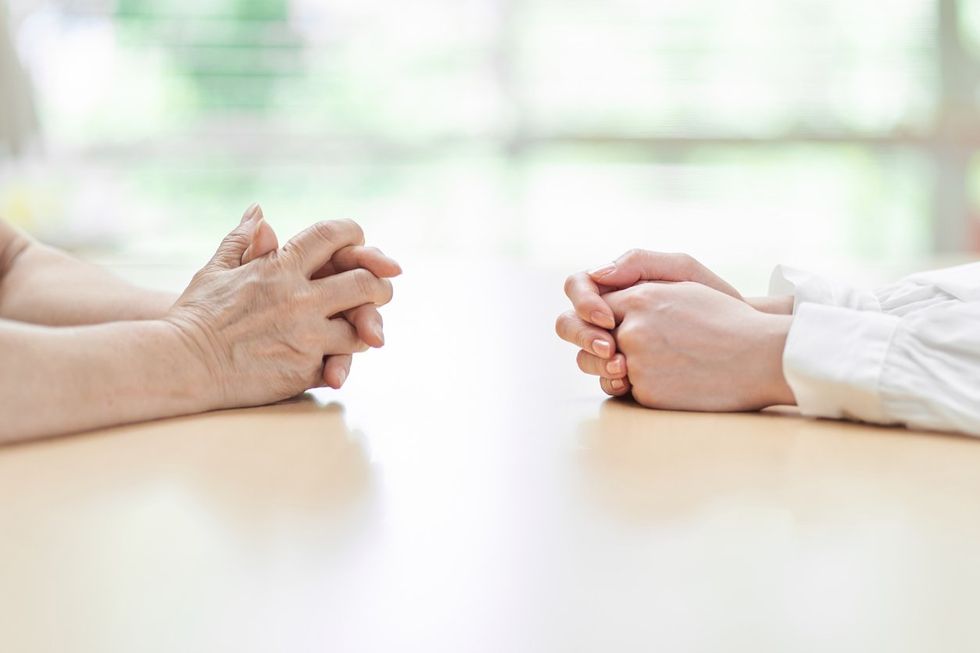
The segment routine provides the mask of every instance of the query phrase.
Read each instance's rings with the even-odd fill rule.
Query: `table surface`
[[[0,449],[0,649],[7,651],[237,651],[868,651],[979,650],[976,606],[980,603],[980,443],[970,438],[802,419],[788,411],[729,415],[658,412],[603,398],[594,382],[576,372],[573,349],[552,335],[554,317],[563,306],[560,275],[502,266],[466,276],[450,267],[431,266],[401,280],[386,316],[388,347],[359,357],[345,390],[322,390],[280,405],[159,421]]]

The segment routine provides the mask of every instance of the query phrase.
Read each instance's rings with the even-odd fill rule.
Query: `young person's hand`
[[[315,280],[361,268],[369,271],[381,278],[390,278],[401,274],[401,269],[397,262],[386,256],[378,248],[351,245],[338,250],[311,278]],[[245,220],[251,220],[253,232],[251,243],[243,253],[241,262],[245,264],[276,251],[279,247],[277,235],[265,218],[260,206],[255,204],[246,211]],[[359,338],[370,347],[380,347],[384,346],[383,320],[377,305],[367,304],[343,312],[343,316],[356,330]],[[323,383],[338,390],[349,376],[353,358],[351,354],[335,354],[327,357],[323,372]]]
[[[577,361],[580,369],[587,373],[599,375],[601,388],[608,394],[615,396],[626,395],[630,390],[625,359],[616,353],[616,341],[610,332],[616,325],[612,309],[603,297],[606,293],[627,288],[646,281],[692,281],[700,283],[740,300],[741,296],[736,289],[687,254],[654,252],[634,248],[612,262],[594,269],[573,274],[566,279],[564,290],[574,309],[560,315],[556,323],[556,331],[559,337],[580,347]]]
[[[386,277],[400,273],[397,263],[375,251],[364,248],[361,227],[350,221],[319,222],[298,235],[280,249],[252,257],[268,247],[270,240],[252,250],[243,265],[242,260],[251,245],[268,237],[257,234],[263,230],[261,210],[248,211],[241,224],[225,238],[210,262],[196,274],[167,317],[202,368],[202,377],[209,387],[201,390],[214,396],[214,407],[253,405],[281,400],[322,384],[331,371],[325,367],[324,357],[345,356],[366,349],[370,339],[379,347],[384,337],[370,310],[351,318],[356,326],[342,315],[359,307],[384,305],[391,299],[392,287]]]
[[[734,287],[689,255],[680,253],[666,253],[633,249],[612,262],[594,269],[573,274],[566,279],[565,291],[574,308],[558,317],[556,331],[560,337],[580,347],[578,362],[580,369],[601,369],[600,385],[607,394],[618,396],[627,394],[630,389],[624,359],[616,354],[616,343],[610,332],[615,322],[611,308],[603,297],[608,293],[649,281],[696,282],[743,302],[762,312],[787,315],[792,313],[793,303],[792,297],[744,298]],[[605,361],[599,366],[591,357],[597,357]]]
[[[643,405],[655,408],[707,411],[728,411],[751,410],[778,404],[794,404],[795,400],[782,372],[782,356],[792,317],[761,313],[727,293],[693,282],[645,283],[604,295],[618,325],[614,332],[621,354],[624,358],[633,397]],[[587,357],[579,362],[586,373],[601,374],[606,361],[596,357]]]

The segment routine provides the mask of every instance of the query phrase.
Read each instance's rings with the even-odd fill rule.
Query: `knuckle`
[[[631,292],[622,299],[622,306],[628,311],[638,310],[645,302],[649,301],[648,291],[644,288],[637,288],[635,292]],[[644,284],[644,286],[649,285],[653,285],[651,284]]]
[[[576,362],[580,370],[587,373],[591,370],[590,369],[588,354],[584,350],[580,350],[577,354],[576,358]]]
[[[641,286],[636,288],[636,292],[630,294],[627,299],[629,307],[638,308],[654,300],[672,287],[672,284],[646,283]]]
[[[378,290],[378,294],[376,298],[376,303],[379,305],[383,305],[389,303],[393,297],[393,284],[387,279],[381,279],[374,277],[374,283]]]
[[[369,299],[374,303],[381,305],[389,302],[393,295],[393,287],[389,280],[379,278],[369,271],[360,267],[359,269],[352,271],[356,292],[361,296]]]
[[[364,307],[358,312],[357,319],[363,321],[365,324],[370,325],[374,324],[379,327],[383,327],[383,318],[377,306],[369,305]]]
[[[355,289],[359,296],[369,297],[373,295],[374,288],[373,281],[375,278],[373,274],[363,268],[359,268],[352,271],[352,279]]]
[[[300,349],[311,357],[323,350],[325,344],[321,334],[311,328],[302,331],[297,338],[297,343]]]
[[[336,355],[327,360],[329,361],[333,360],[333,365],[338,369],[349,372],[352,366],[353,359],[351,355]]]
[[[347,349],[350,345],[356,341],[356,334],[352,326],[344,320],[335,318],[330,321],[331,327],[329,331],[333,346],[342,349]]]
[[[350,235],[353,241],[357,243],[363,243],[364,239],[364,233],[362,227],[354,220],[345,218],[340,220],[335,221],[335,224],[346,233]]]
[[[624,253],[617,261],[617,263],[629,266],[638,264],[642,259],[649,255],[649,251],[638,248],[631,248]]]
[[[555,330],[558,335],[563,338],[569,333],[572,319],[574,314],[570,311],[567,311],[560,314],[557,318],[555,324]]]
[[[621,350],[625,352],[636,348],[640,341],[641,335],[638,329],[630,323],[625,323],[617,329],[616,338]]]
[[[265,285],[262,277],[254,273],[243,275],[238,281],[235,291],[238,296],[253,300],[261,298]]]
[[[687,276],[694,272],[699,267],[699,263],[692,255],[685,253],[675,253],[673,256],[676,262],[678,269]]]
[[[265,266],[270,270],[272,275],[278,277],[293,269],[288,263],[288,257],[283,256],[281,252],[273,252],[266,256],[264,260],[266,261]]]
[[[232,246],[238,248],[246,247],[251,243],[251,239],[249,231],[246,228],[240,227],[232,231],[224,240],[226,246]]]
[[[311,288],[305,287],[294,292],[292,296],[292,300],[299,309],[305,312],[312,310],[318,311],[322,302],[318,293]]]
[[[576,284],[578,274],[574,274],[567,277],[564,283],[564,291],[566,295],[570,296]]]
[[[310,227],[313,234],[319,239],[330,242],[333,242],[337,240],[339,235],[338,223],[335,221],[319,221]]]
[[[359,353],[367,350],[368,346],[360,338],[355,327],[345,320],[337,318],[334,321],[338,328],[335,335],[336,341],[336,345],[345,352],[354,353]]]
[[[646,254],[645,250],[638,248],[631,248],[625,252],[625,253],[621,258],[627,261],[634,261],[639,258],[640,258]]]
[[[583,350],[591,350],[593,347],[592,342],[594,339],[594,332],[587,327],[580,326],[575,329],[574,339],[575,343]]]

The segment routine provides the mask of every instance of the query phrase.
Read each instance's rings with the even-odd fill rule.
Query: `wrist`
[[[781,296],[772,296],[748,298],[744,300],[755,309],[761,312],[774,315],[792,315],[795,301],[794,295],[783,295]]]
[[[195,412],[199,412],[226,407],[226,400],[223,386],[215,373],[217,368],[215,356],[206,338],[202,338],[192,323],[177,315],[170,313],[163,317],[149,322],[162,331],[161,341],[171,354],[174,365],[174,372],[184,385],[195,404]]]
[[[762,367],[763,404],[767,406],[776,405],[796,405],[796,399],[786,379],[783,366],[783,357],[789,332],[794,318],[790,315],[766,315],[765,320],[765,327],[759,331],[763,335],[760,360]]]

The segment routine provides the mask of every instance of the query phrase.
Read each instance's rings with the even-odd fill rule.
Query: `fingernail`
[[[340,369],[337,374],[338,378],[338,387],[343,385],[347,378],[347,373],[344,369]]]
[[[603,266],[594,269],[589,271],[588,274],[594,278],[602,278],[610,274],[615,271],[616,267],[614,263],[610,263]]]
[[[252,258],[252,245],[249,245],[243,253],[241,259],[242,264],[250,262]]]
[[[614,320],[607,315],[598,311],[596,311],[590,314],[590,321],[595,325],[607,328],[613,328],[615,324]]]
[[[607,371],[611,374],[621,374],[623,370],[623,364],[621,359],[617,357],[617,359],[610,361],[606,366]]]
[[[592,347],[594,352],[598,355],[604,357],[608,357],[611,353],[611,347],[609,343],[603,340],[599,339],[595,339],[592,343]]]
[[[383,346],[385,341],[382,327],[378,324],[374,324],[371,328],[372,332],[375,336],[381,343],[379,346]]]
[[[610,386],[615,390],[621,390],[625,388],[625,383],[621,380],[615,379],[610,381]]]
[[[254,203],[248,207],[243,215],[240,225],[253,220],[258,216],[262,216],[262,211],[261,207],[258,203]]]

